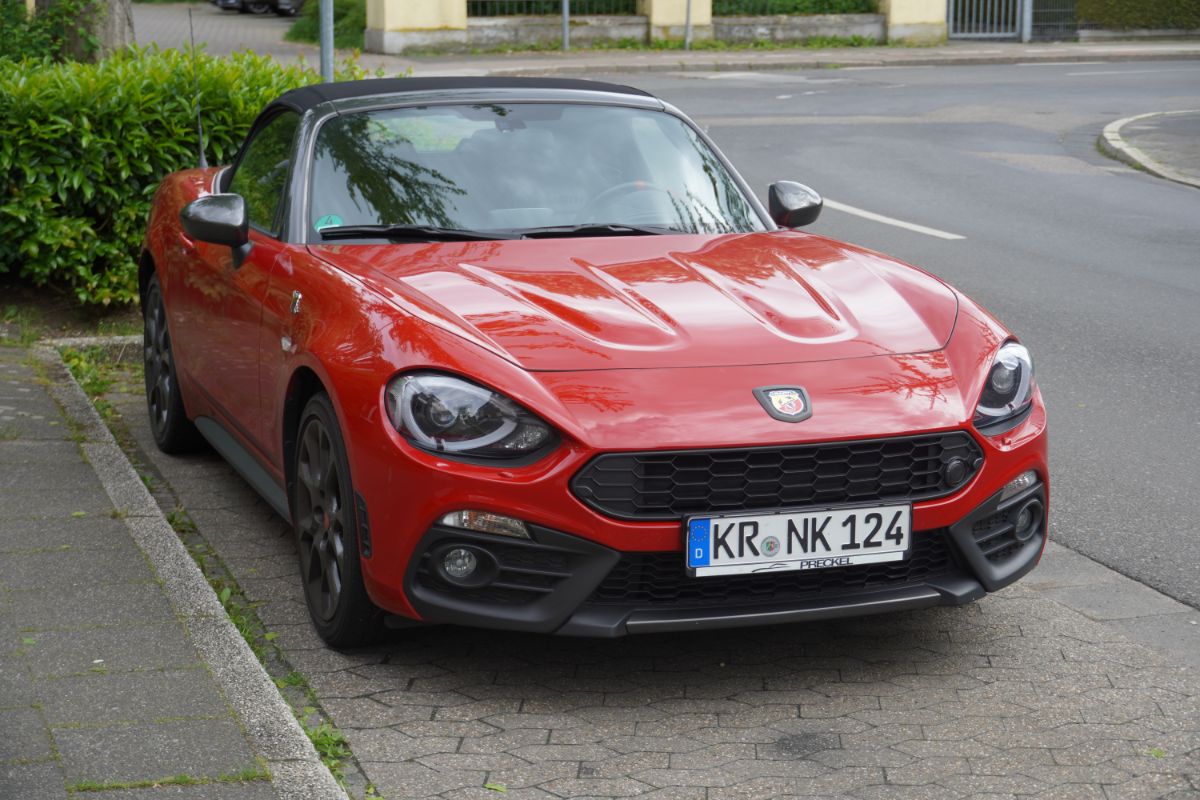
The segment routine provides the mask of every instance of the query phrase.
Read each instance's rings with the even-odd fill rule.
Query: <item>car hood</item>
[[[456,243],[310,246],[313,254],[360,278],[406,311],[487,348],[529,371],[562,371],[699,367],[810,362],[927,352],[942,349],[952,333],[957,310],[957,296],[945,284],[923,272],[884,257],[822,237],[788,231],[747,234],[579,238]]]

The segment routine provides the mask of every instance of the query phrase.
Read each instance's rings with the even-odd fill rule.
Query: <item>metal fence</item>
[[[712,16],[751,16],[876,13],[878,5],[877,0],[712,0]]]
[[[948,0],[948,19],[949,37],[957,39],[1019,39],[1026,40],[1071,39],[1076,37],[1078,29],[1076,18],[1075,0]]]
[[[479,17],[522,16],[540,16],[561,15],[563,8],[562,0],[468,0],[467,7],[468,16]],[[632,15],[636,13],[636,0],[570,0],[570,12],[573,16],[586,15]]]
[[[1036,40],[1054,40],[1073,39],[1077,37],[1079,27],[1076,16],[1076,0],[1033,0],[1032,17],[1032,38]]]
[[[1021,38],[1021,18],[1022,4],[1021,0],[949,0],[948,19],[949,37],[954,38],[987,38],[992,39]]]

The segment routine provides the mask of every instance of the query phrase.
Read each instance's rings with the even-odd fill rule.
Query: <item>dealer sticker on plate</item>
[[[689,518],[686,522],[686,562],[689,573],[696,577],[774,571],[797,571],[904,560],[908,555],[911,539],[911,505],[795,510],[753,515],[733,515]]]

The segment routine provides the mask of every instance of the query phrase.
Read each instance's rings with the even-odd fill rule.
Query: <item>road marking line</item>
[[[1172,69],[1156,69],[1134,70],[1111,70],[1067,73],[1067,76],[1095,76],[1128,75],[1158,73],[1181,72],[1200,72],[1200,69],[1192,68],[1174,68]]]
[[[1108,63],[1101,61],[1094,61],[1090,62],[1084,61],[1065,61],[1061,62],[1019,62],[1013,66],[1024,67],[1057,66],[1071,66],[1094,65]]]
[[[880,70],[891,69],[933,69],[934,65],[910,65],[897,64],[893,65],[867,66],[842,67],[839,72],[860,71]]]
[[[947,240],[964,240],[964,236],[905,221],[868,211],[844,204],[828,198],[824,198],[824,206],[870,220],[894,226],[931,236]]]

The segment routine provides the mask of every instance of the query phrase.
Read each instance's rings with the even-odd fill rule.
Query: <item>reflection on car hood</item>
[[[328,245],[310,247],[315,254],[366,281],[405,310],[490,349],[528,370],[650,369],[805,362],[924,352],[943,348],[953,329],[957,306],[956,295],[936,278],[881,256],[817,236],[792,231],[712,236],[668,236],[418,244]]]

